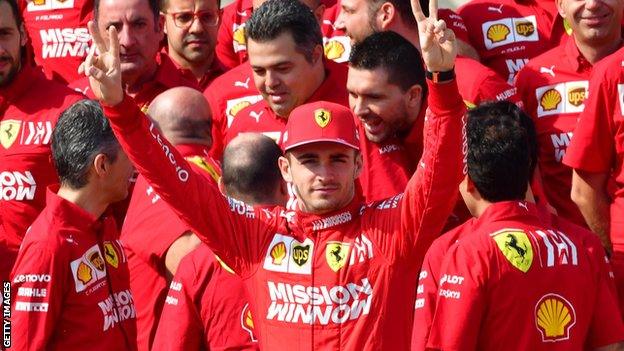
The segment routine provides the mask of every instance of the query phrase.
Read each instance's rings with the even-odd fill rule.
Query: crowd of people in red
[[[456,10],[438,8],[437,0],[236,0],[223,8],[219,0],[0,0],[0,276],[3,282],[3,350],[624,350],[624,0],[469,0]]]

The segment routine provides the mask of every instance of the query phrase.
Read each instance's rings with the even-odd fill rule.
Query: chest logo
[[[525,273],[530,269],[533,259],[533,252],[531,243],[526,233],[518,230],[503,230],[503,231],[496,233],[493,238],[506,259],[516,268]]]
[[[269,246],[264,261],[263,268],[269,271],[298,274],[310,275],[312,270],[312,263],[314,255],[314,243],[309,237],[301,242],[290,236],[279,234],[275,234],[272,241]]]
[[[302,246],[298,245],[294,245],[293,248],[293,259],[296,264],[301,267],[302,266],[308,261],[309,257],[310,245]]]
[[[104,262],[99,252],[99,251],[95,252],[92,252],[88,257],[89,261],[95,268],[101,272],[104,272],[105,269]]]
[[[494,43],[502,42],[502,41],[506,40],[509,34],[510,34],[510,30],[506,25],[502,24],[495,24],[490,27],[487,31],[487,38],[489,39]]]
[[[570,339],[570,330],[576,321],[575,311],[571,303],[561,296],[556,294],[547,294],[540,299],[536,305],[535,310],[535,314],[536,326],[542,336],[542,342],[553,342]]]
[[[270,251],[270,256],[274,265],[282,265],[283,261],[286,256],[286,246],[284,242],[280,242],[273,246],[273,247]]]
[[[118,268],[119,262],[119,257],[116,250],[111,242],[106,242],[104,245],[104,252],[105,258],[107,263],[115,268]]]
[[[324,46],[324,51],[326,58],[332,60],[336,60],[342,57],[346,50],[345,51],[345,47],[340,41],[333,39],[326,42]]]
[[[577,87],[579,88],[574,88],[569,91],[568,94],[568,100],[570,104],[577,107],[583,104],[584,101],[586,97],[586,91],[585,87]]]
[[[528,21],[519,21],[521,22],[516,22],[516,33],[517,33],[522,36],[527,37],[531,35],[535,32],[535,27],[532,22]]]
[[[21,124],[21,122],[16,120],[6,120],[1,122],[0,123],[0,143],[6,150],[13,145],[18,136]]]
[[[540,105],[544,111],[552,111],[557,109],[562,100],[561,94],[555,89],[551,89],[546,92],[542,96],[540,100]]]
[[[81,262],[78,267],[76,275],[79,280],[85,285],[87,284],[91,281],[93,277],[92,273],[92,269],[87,265]]]
[[[339,242],[328,242],[325,254],[328,265],[334,272],[336,272],[345,266],[350,249],[350,244]]]

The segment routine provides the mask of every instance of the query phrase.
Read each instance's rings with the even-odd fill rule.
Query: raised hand
[[[425,16],[418,0],[411,0],[413,13],[418,25],[420,45],[423,60],[428,70],[433,72],[438,71],[448,71],[453,68],[457,52],[457,44],[455,36],[452,30],[448,29],[445,22],[437,18],[438,7],[437,0],[429,0],[429,17]]]
[[[109,42],[107,46],[97,27],[93,21],[88,21],[88,28],[94,43],[86,59],[79,67],[79,74],[85,74],[89,79],[90,85],[93,92],[96,97],[103,105],[114,106],[123,101],[124,93],[122,86],[119,52],[119,42],[116,28],[112,25],[108,29]],[[99,53],[94,52],[96,47]]]

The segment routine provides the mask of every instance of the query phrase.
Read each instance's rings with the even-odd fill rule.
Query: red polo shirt
[[[197,83],[197,87],[200,91],[204,91],[211,83],[215,79],[221,75],[224,71],[223,67],[215,57],[208,72],[206,72],[202,78],[198,80],[191,70],[184,68],[172,57],[168,53],[166,49],[163,49],[163,53],[167,54],[167,55],[178,71],[183,78],[188,81]]]

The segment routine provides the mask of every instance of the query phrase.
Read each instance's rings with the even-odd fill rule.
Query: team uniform
[[[126,257],[123,252],[113,216],[105,214],[98,219],[76,205],[61,198],[48,190],[45,208],[27,233],[11,276],[13,296],[11,309],[12,333],[11,350],[92,350],[136,350],[135,339],[136,333],[134,304],[128,281],[129,277]]]
[[[171,283],[154,342],[154,350],[259,350],[257,340],[253,333],[254,323],[242,280],[230,269],[218,260],[206,245],[203,244],[183,258]]]
[[[246,62],[226,72],[212,82],[204,92],[204,94],[210,106],[212,114],[212,136],[213,142],[210,154],[215,160],[221,160],[223,151],[225,147],[225,141],[227,129],[231,126],[235,117],[241,110],[262,100],[262,97],[254,84],[253,77],[253,72],[250,65]]]
[[[450,247],[439,272],[440,280],[436,305],[427,347],[433,349],[456,350],[577,350],[592,349],[621,341],[624,337],[624,328],[612,290],[604,253],[595,237],[586,232],[562,232],[547,224],[529,210],[524,202],[508,201],[493,204],[477,219],[472,231]]]
[[[162,146],[150,135],[146,121],[129,97],[115,107],[106,107],[105,112],[111,121],[115,133],[137,167],[154,188],[195,231],[223,261],[243,278],[248,291],[253,292],[250,303],[256,329],[263,348],[276,349],[296,345],[300,349],[346,349],[369,350],[409,348],[412,313],[404,307],[413,303],[417,271],[425,250],[438,234],[451,209],[452,204],[432,200],[452,197],[461,178],[461,135],[464,106],[453,82],[446,84],[429,83],[429,113],[425,124],[426,138],[422,163],[405,190],[404,194],[370,206],[363,206],[359,196],[343,208],[324,215],[315,215],[299,211],[288,212],[279,207],[271,211],[259,210],[232,199],[223,199],[217,188],[188,172],[179,162],[181,156],[174,151],[163,152]],[[302,122],[318,124],[316,131],[332,123],[331,113],[319,110]],[[349,129],[350,139],[355,140],[354,130]],[[288,141],[295,140],[291,130]]]
[[[136,298],[137,324],[137,345],[140,350],[148,350],[152,348],[155,335],[167,291],[165,256],[172,243],[185,233],[192,231],[190,227],[181,221],[170,208],[148,184],[143,176],[139,175],[135,185],[121,233],[121,238],[128,260],[128,265],[130,273],[130,287],[133,294]],[[207,155],[208,151],[203,145],[175,145],[177,149],[189,163],[195,173],[206,178],[210,181],[217,182],[220,176],[220,167]]]
[[[0,278],[7,278],[15,261],[19,247],[27,229],[45,205],[45,189],[49,184],[58,183],[58,178],[51,157],[50,146],[53,129],[61,113],[72,104],[82,98],[82,96],[57,82],[46,79],[40,71],[24,64],[11,83],[0,90],[0,239],[5,242],[7,254],[0,259]]]
[[[545,193],[549,203],[556,209],[558,214],[582,226],[586,226],[584,219],[575,203],[570,198],[572,171],[562,161],[577,124],[578,117],[585,107],[584,102],[588,94],[588,80],[593,67],[578,50],[574,38],[569,38],[565,43],[534,58],[520,71],[516,78],[516,86],[524,104],[525,110],[532,118],[535,125],[538,138],[538,163]]]
[[[612,263],[620,300],[620,306],[624,308],[624,112],[624,70],[623,66],[624,58],[624,48],[619,50],[595,65],[589,85],[591,93],[585,103],[585,110],[580,115],[574,138],[571,143],[564,158],[564,163],[572,168],[588,172],[610,173],[615,184],[615,193],[611,196],[613,200],[610,211],[610,237],[613,244]]]
[[[88,54],[91,38],[87,28],[88,21],[92,19],[94,0],[55,0],[33,1],[20,0],[19,4],[22,11],[25,27],[32,45],[36,64],[42,67],[47,77],[65,84],[79,79],[78,68]]]
[[[224,72],[224,69],[215,57],[210,69],[208,72],[206,72],[202,78],[198,80],[191,70],[184,68],[177,63],[164,49],[163,52],[169,56],[169,58],[176,68],[182,77],[186,80],[191,82],[195,82],[198,90],[203,91],[218,77]]]
[[[492,1],[488,0],[472,0],[458,9],[458,13],[462,18],[467,28],[471,44],[477,51],[483,63],[494,70],[511,85],[517,72],[533,57],[559,44],[565,36],[565,30],[563,22],[556,9],[555,2],[550,0],[529,0],[525,1],[503,0]]]

